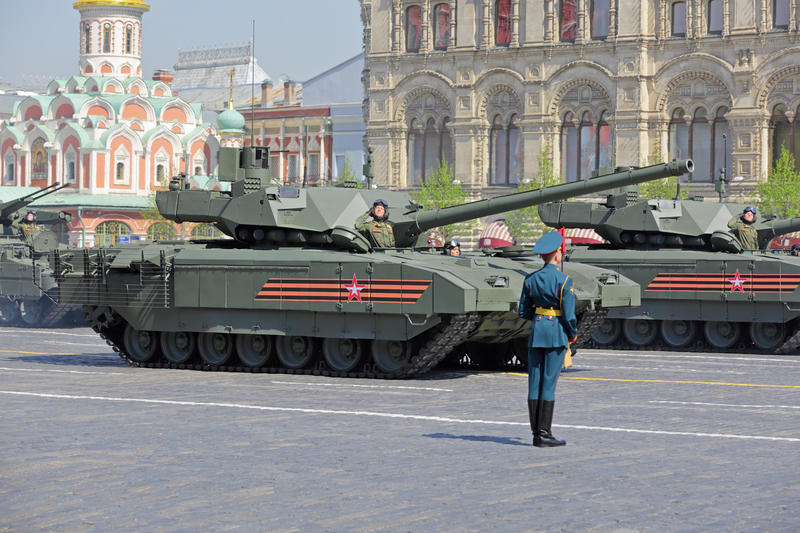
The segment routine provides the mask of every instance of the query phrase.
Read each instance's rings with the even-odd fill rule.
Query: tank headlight
[[[508,277],[503,277],[497,276],[499,277],[493,277],[486,280],[489,285],[493,287],[498,287],[500,288],[508,286]]]
[[[616,284],[618,283],[618,279],[616,275],[610,275],[601,280],[602,283],[608,285]]]

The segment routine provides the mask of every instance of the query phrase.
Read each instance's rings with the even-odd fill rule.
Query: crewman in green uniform
[[[373,247],[378,248],[391,248],[395,247],[395,241],[392,223],[388,221],[389,214],[387,202],[381,199],[376,199],[370,211],[358,218],[355,224],[355,229],[364,235]]]
[[[533,252],[541,255],[545,263],[542,268],[530,274],[525,278],[519,305],[519,316],[532,321],[528,346],[528,362],[529,380],[528,407],[534,447],[550,447],[566,445],[565,441],[557,439],[552,435],[551,427],[554,405],[555,388],[568,346],[577,339],[577,320],[575,314],[575,298],[572,279],[557,269],[562,257],[561,248],[564,239],[559,232],[552,231],[542,236],[533,248]]]
[[[758,240],[757,231],[753,226],[756,220],[757,213],[755,208],[747,206],[741,215],[733,217],[728,223],[729,228],[737,238],[744,250],[758,250]]]
[[[28,210],[24,218],[15,220],[12,224],[12,228],[16,234],[24,239],[28,245],[32,245],[34,238],[41,228],[38,223],[36,210]]]
[[[460,256],[461,254],[460,242],[454,239],[446,243],[443,250],[443,255],[452,256]]]

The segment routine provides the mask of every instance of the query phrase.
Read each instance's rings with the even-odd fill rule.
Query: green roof
[[[65,193],[59,192],[42,198],[32,203],[33,207],[51,207],[58,208],[79,207],[127,209],[147,209],[152,207],[151,197],[121,194],[98,194],[76,193]],[[24,197],[41,189],[34,187],[0,186],[0,203]]]

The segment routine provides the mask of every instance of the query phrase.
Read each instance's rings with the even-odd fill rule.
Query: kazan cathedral
[[[184,172],[190,175],[207,176],[214,172],[219,145],[214,126],[202,122],[202,105],[186,103],[172,91],[170,75],[157,74],[152,81],[141,77],[142,15],[151,8],[143,0],[77,0],[72,6],[81,13],[79,74],[68,79],[50,81],[45,95],[30,96],[16,103],[10,119],[0,122],[0,172],[2,176],[0,202],[6,197],[21,196],[13,187],[33,190],[58,182],[74,185],[39,201],[34,206],[59,208],[72,214],[69,242],[75,246],[107,245],[130,239],[156,239],[173,238],[183,231],[198,236],[212,236],[217,229],[209,227],[180,228],[168,222],[150,220],[146,213],[154,210],[150,197],[155,190],[167,186],[171,176]]]

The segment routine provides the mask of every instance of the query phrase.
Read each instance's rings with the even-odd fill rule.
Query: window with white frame
[[[205,169],[206,165],[205,158],[199,156],[194,158],[193,163],[194,172],[192,173],[195,175],[206,175]]]
[[[14,153],[11,148],[8,148],[3,157],[3,160],[5,164],[3,177],[2,184],[14,184],[15,180],[15,158]]]
[[[76,183],[76,152],[73,146],[69,146],[65,153],[64,157],[65,165],[65,173],[64,178],[67,183]]]
[[[114,159],[114,185],[126,185],[129,183],[130,155],[124,147],[122,147],[116,151]]]
[[[103,53],[110,53],[111,49],[111,26],[109,23],[105,23],[103,27]]]
[[[169,156],[165,150],[162,147],[156,154],[154,159],[156,166],[155,186],[166,186],[168,181],[169,165]]]

